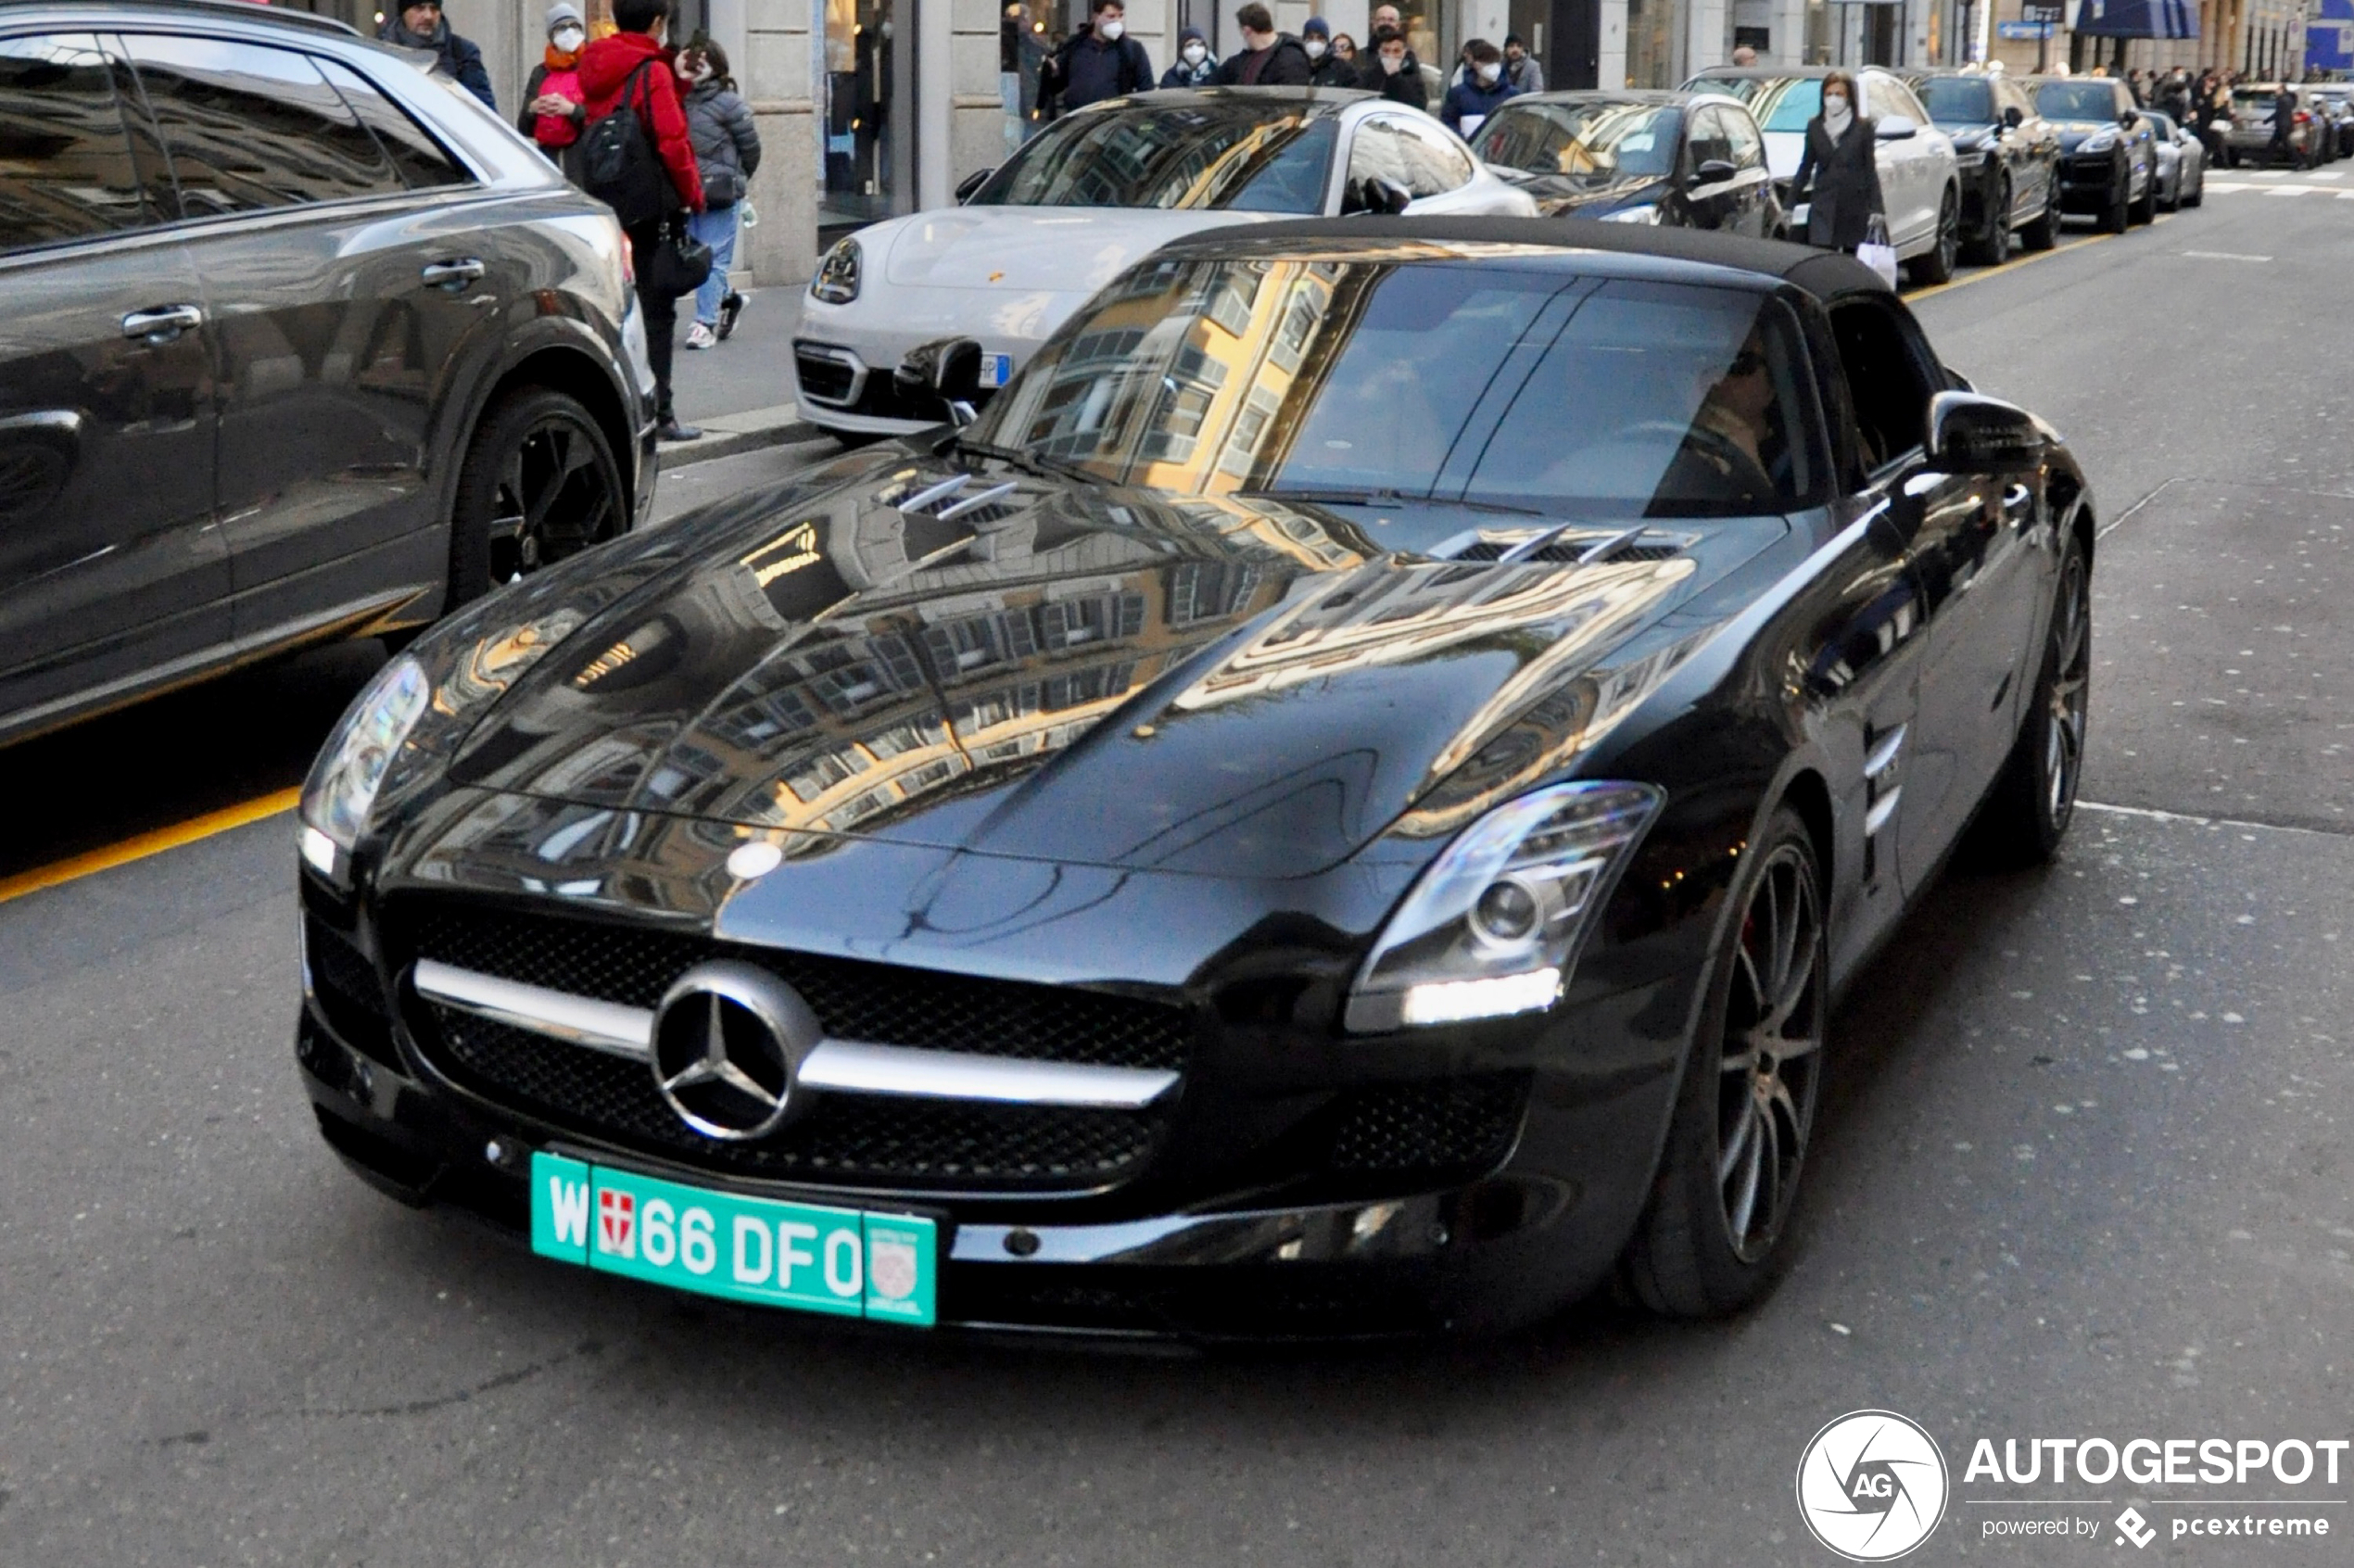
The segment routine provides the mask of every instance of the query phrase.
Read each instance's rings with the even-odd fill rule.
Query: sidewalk
[[[708,350],[690,351],[683,346],[692,317],[692,299],[681,299],[673,373],[674,401],[680,420],[706,431],[702,440],[662,446],[661,462],[665,472],[763,448],[816,437],[821,434],[799,421],[791,376],[791,335],[800,313],[803,287],[792,285],[747,291],[747,306],[728,340]]]

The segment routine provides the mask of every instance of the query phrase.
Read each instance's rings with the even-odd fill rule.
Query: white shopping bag
[[[1879,276],[1892,291],[1897,285],[1897,258],[1881,217],[1875,215],[1868,221],[1865,240],[1856,252],[1857,259]]]

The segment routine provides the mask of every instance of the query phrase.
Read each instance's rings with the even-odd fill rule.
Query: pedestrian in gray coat
[[[705,196],[705,211],[689,216],[690,232],[713,250],[713,272],[696,293],[696,313],[685,343],[689,349],[709,348],[730,335],[745,302],[742,295],[729,287],[728,275],[737,243],[740,203],[748,193],[750,179],[760,164],[762,148],[753,116],[729,75],[728,57],[717,44],[699,38],[679,53],[678,76],[687,88],[682,105]]]

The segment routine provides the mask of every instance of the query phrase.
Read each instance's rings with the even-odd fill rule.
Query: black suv
[[[0,741],[14,740],[232,665],[336,637],[400,633],[544,562],[624,531],[649,511],[653,491],[652,388],[619,227],[499,119],[413,56],[301,14],[197,0],[0,0]]]
[[[2094,215],[2107,233],[2122,234],[2133,221],[2154,222],[2157,208],[2158,178],[2154,130],[2138,112],[2124,82],[2107,78],[2041,77],[2026,79],[2034,90],[2036,108],[2060,135],[2063,210]]]
[[[2060,218],[2060,138],[2019,85],[1999,74],[1929,70],[1905,76],[1936,125],[1953,138],[1963,197],[1962,218],[1968,254],[1981,264],[1998,265],[2008,258],[2014,231],[2030,250],[2048,250],[2056,242]]]

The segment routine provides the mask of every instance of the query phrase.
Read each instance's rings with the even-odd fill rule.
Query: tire
[[[1980,841],[1995,861],[2016,866],[2041,865],[2053,857],[2073,817],[2087,728],[2091,632],[2088,557],[2072,528],[2067,533],[2059,585],[2036,685],[2011,754],[1980,819]]]
[[[2158,209],[2158,176],[2154,168],[2145,182],[2145,190],[2141,199],[2132,206],[2132,221],[2145,225],[2154,223]]]
[[[629,518],[620,469],[601,428],[586,408],[565,393],[540,386],[524,386],[506,393],[486,413],[474,434],[462,467],[451,526],[449,608],[455,608],[516,578],[626,531]]]
[[[1711,974],[1702,1021],[1683,1077],[1664,1150],[1642,1216],[1620,1262],[1621,1282],[1635,1299],[1656,1313],[1689,1320],[1724,1315],[1754,1301],[1771,1286],[1786,1258],[1783,1239],[1799,1187],[1823,1078],[1828,982],[1822,883],[1812,839],[1796,811],[1778,805],[1736,882],[1727,932]],[[1760,1052],[1757,1045],[1770,1040],[1792,1048]],[[1761,993],[1781,1005],[1761,1006]]]
[[[2044,208],[2038,217],[2020,230],[2019,237],[2023,248],[2034,252],[2049,251],[2057,244],[2060,216],[2057,192],[2049,191]]]
[[[1942,198],[1936,237],[1930,250],[1910,261],[1911,278],[1917,285],[1930,286],[1946,283],[1953,277],[1958,259],[1959,242],[1959,206],[1957,193],[1949,185]]]
[[[2121,234],[2127,232],[2131,224],[2130,181],[2129,177],[2119,182],[2109,203],[2100,216],[2099,227],[2103,232],[2114,234]]]
[[[1983,233],[1974,238],[1970,250],[1970,259],[1986,266],[1999,266],[2008,259],[2011,239],[2011,221],[2014,192],[2007,177],[2000,180],[1988,205],[1988,216]]]
[[[2185,208],[2196,209],[2203,206],[2204,195],[2204,170],[2202,167],[2197,183],[2193,186],[2189,193],[2182,197],[2180,205]]]

